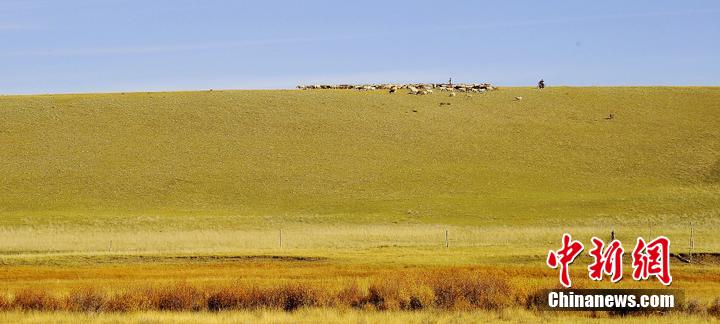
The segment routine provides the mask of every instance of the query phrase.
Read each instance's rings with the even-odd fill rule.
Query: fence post
[[[694,230],[692,222],[690,222],[690,246],[689,257],[689,261],[692,262],[692,256],[694,248]]]
[[[445,244],[447,249],[449,246],[449,240],[448,233],[448,229],[445,229]]]

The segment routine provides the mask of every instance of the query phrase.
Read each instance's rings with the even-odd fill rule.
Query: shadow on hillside
[[[711,166],[709,171],[706,177],[705,178],[705,182],[715,184],[720,183],[720,159],[719,159]]]

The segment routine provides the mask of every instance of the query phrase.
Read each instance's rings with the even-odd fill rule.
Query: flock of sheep
[[[433,93],[433,91],[450,91],[452,97],[455,92],[471,92],[480,93],[497,89],[489,83],[475,84],[453,84],[449,83],[445,84],[431,84],[377,84],[355,85],[341,84],[343,85],[300,85],[296,87],[301,90],[320,89],[351,89],[367,91],[376,90],[387,90],[391,93],[394,93],[401,89],[407,89],[409,94],[421,95],[425,95]]]

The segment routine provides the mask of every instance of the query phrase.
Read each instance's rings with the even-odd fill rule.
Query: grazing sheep
[[[456,93],[454,92],[452,92],[448,95],[451,97],[455,97],[456,95]]]
[[[465,92],[463,93],[472,92],[478,93],[498,89],[487,83],[479,84],[475,83],[471,84],[464,84],[418,83],[397,84],[387,83],[379,83],[377,84],[361,84],[357,85],[347,84],[339,84],[335,85],[329,84],[299,85],[296,87],[301,90],[318,89],[348,89],[365,90],[365,91],[382,89],[385,90],[394,90],[395,93],[400,89],[409,89],[411,94],[416,94],[423,90],[428,90],[428,94],[433,92],[431,90]]]

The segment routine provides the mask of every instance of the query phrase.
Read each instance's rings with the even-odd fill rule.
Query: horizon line
[[[326,91],[331,90],[342,91],[344,90],[351,91],[356,89],[299,89],[295,87],[288,88],[284,87],[276,88],[202,88],[186,89],[132,90],[124,91],[120,90],[77,92],[54,92],[32,93],[0,93],[0,97],[19,96],[41,96],[64,95],[92,95],[115,94],[124,95],[122,94],[163,93],[204,92],[219,92],[242,91]],[[546,88],[720,88],[720,84],[710,85],[681,85],[683,84],[673,85],[632,84],[620,85],[568,85],[560,84],[558,85],[546,86]],[[504,86],[490,83],[495,87],[500,88],[535,88],[537,85],[510,85]],[[391,83],[369,83],[372,84],[393,84]],[[461,85],[467,83],[457,83]],[[380,91],[383,89],[373,90]]]

